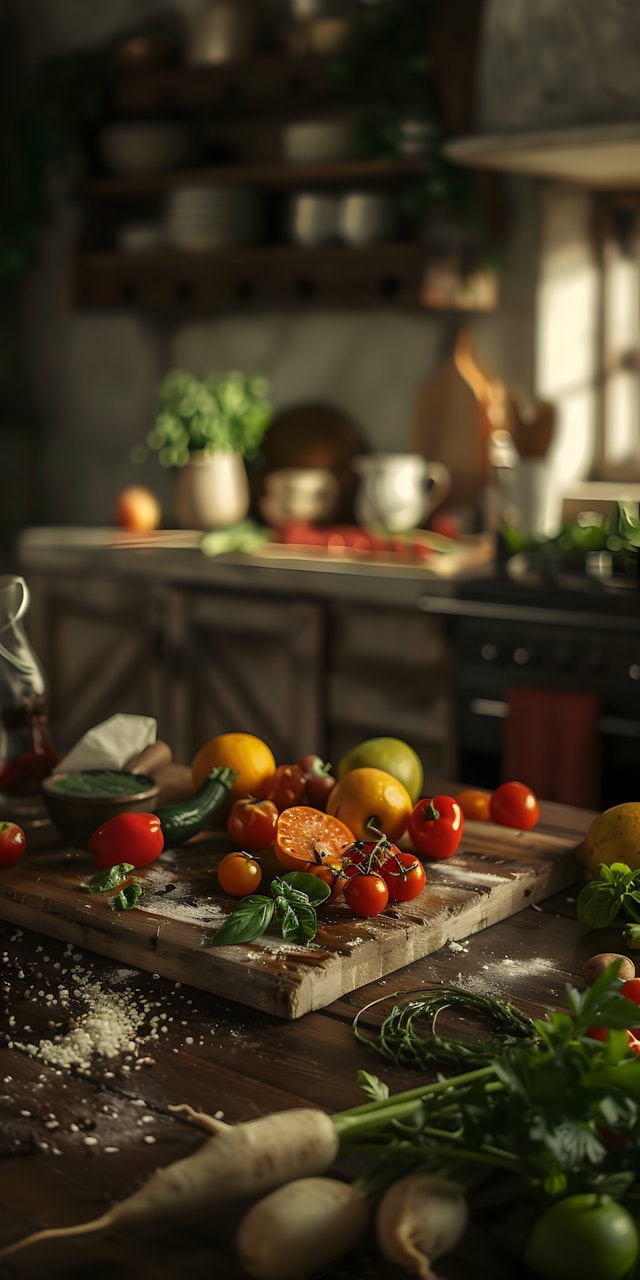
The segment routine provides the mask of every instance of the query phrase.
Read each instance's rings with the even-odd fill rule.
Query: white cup
[[[339,203],[338,197],[323,193],[300,193],[293,196],[290,202],[288,216],[288,232],[292,241],[302,247],[313,247],[328,243],[336,238]]]
[[[391,196],[384,192],[372,191],[356,191],[345,194],[341,199],[338,215],[338,233],[343,241],[354,247],[362,246],[390,239],[394,232],[396,224],[395,208]]]

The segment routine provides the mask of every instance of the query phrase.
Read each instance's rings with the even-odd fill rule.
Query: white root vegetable
[[[633,961],[627,956],[617,953],[600,953],[591,957],[585,964],[583,969],[584,977],[589,984],[593,983],[605,969],[615,962],[618,964],[617,976],[624,981],[635,978],[635,966]]]
[[[339,1145],[337,1130],[328,1114],[316,1109],[298,1108],[266,1115],[254,1120],[231,1126],[184,1109],[214,1134],[195,1153],[156,1171],[140,1189],[96,1219],[76,1226],[42,1230],[0,1250],[0,1259],[45,1241],[121,1230],[140,1230],[146,1226],[171,1225],[189,1220],[199,1213],[207,1213],[214,1205],[256,1197],[294,1179],[324,1172],[336,1157]]]
[[[307,1177],[284,1185],[270,1193],[251,1208],[241,1221],[236,1238],[238,1259],[246,1273],[255,1280],[297,1280],[301,1276],[332,1265],[352,1250],[365,1233],[370,1217],[370,1210],[366,1199],[351,1185],[329,1177]]]
[[[376,1214],[376,1235],[379,1247],[387,1260],[416,1274],[423,1280],[435,1280],[430,1263],[452,1250],[464,1234],[468,1219],[468,1209],[464,1192],[458,1184],[434,1175],[417,1173],[401,1178],[391,1185],[380,1200]]]

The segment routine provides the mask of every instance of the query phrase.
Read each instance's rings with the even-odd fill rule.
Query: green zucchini
[[[183,845],[193,836],[210,825],[214,816],[225,800],[239,772],[224,766],[212,769],[200,788],[187,800],[169,805],[155,807],[154,813],[160,820],[166,848],[174,848]]]

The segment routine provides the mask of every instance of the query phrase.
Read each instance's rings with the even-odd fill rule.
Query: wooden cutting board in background
[[[487,474],[482,452],[478,404],[470,388],[459,374],[452,355],[437,369],[422,380],[416,389],[412,409],[409,442],[410,450],[420,453],[427,459],[444,463],[450,471],[452,483],[446,506],[453,511],[477,508],[487,479]]]
[[[320,909],[318,935],[307,948],[284,943],[275,935],[247,945],[210,947],[212,934],[236,903],[217,891],[216,863],[231,846],[226,836],[194,843],[179,851],[166,851],[159,862],[138,873],[145,890],[137,907],[125,912],[114,912],[106,896],[87,894],[78,887],[94,870],[90,855],[67,849],[33,852],[0,877],[0,918],[99,954],[288,1019],[296,1019],[451,943],[455,943],[576,882],[581,873],[571,853],[583,833],[558,828],[560,834],[526,833],[469,821],[456,857],[444,863],[428,863],[428,886],[417,901],[388,908],[382,916],[369,920],[355,918],[343,902]]]

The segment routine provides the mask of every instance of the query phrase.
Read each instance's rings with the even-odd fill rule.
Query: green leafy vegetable
[[[330,896],[330,887],[317,877],[305,872],[292,872],[272,880],[270,887],[271,898],[265,895],[250,895],[244,898],[216,932],[211,941],[211,945],[227,945],[254,941],[265,933],[275,919],[280,926],[284,941],[295,942],[304,945],[315,937],[317,930],[316,907]]]
[[[630,1003],[622,996],[615,962],[584,992],[566,987],[567,1010],[531,1022],[532,1034],[499,1044],[486,1064],[388,1097],[377,1078],[362,1072],[359,1081],[371,1100],[334,1118],[343,1146],[376,1156],[372,1177],[420,1167],[437,1171],[472,1187],[493,1170],[508,1171],[523,1200],[530,1202],[531,1192],[553,1198],[586,1191],[625,1197],[629,1204],[640,1202],[640,1059],[630,1046],[626,1032]],[[389,1057],[385,1026],[368,1041],[358,1029],[359,1014],[353,1023],[358,1040]],[[411,1018],[404,1026],[403,1042],[416,1038],[415,1066],[422,1066],[423,1036],[417,1034]],[[500,1026],[505,1015],[504,1002],[483,997],[493,1022]],[[462,994],[456,987],[435,991],[442,1008],[455,1003]],[[605,1040],[594,1039],[590,1032],[594,1026],[609,1029]],[[402,1061],[411,1062],[411,1054],[405,1052]]]
[[[133,908],[136,904],[143,891],[142,887],[138,882],[124,887],[115,897],[113,905],[116,910],[127,910]]]
[[[125,880],[131,871],[135,870],[134,864],[120,863],[105,870],[97,872],[89,881],[80,885],[80,889],[91,894],[107,892],[115,888]]]
[[[100,770],[89,770],[52,775],[47,781],[47,788],[61,794],[82,797],[110,797],[133,796],[147,790],[155,784],[151,778],[122,771]]]
[[[614,863],[609,866],[605,864],[599,864],[596,880],[591,881],[579,891],[576,906],[577,919],[580,923],[590,928],[601,928],[609,926],[621,914],[636,922],[640,922],[640,870],[633,870],[623,863]]]
[[[402,1004],[394,1006],[379,1028],[378,1041],[374,1046],[381,1055],[397,1063],[421,1067],[435,1062],[459,1065],[487,1062],[507,1044],[523,1040],[532,1042],[537,1038],[534,1023],[508,1002],[450,986],[444,991],[415,993],[415,998],[405,998]],[[437,1015],[448,1007],[454,1007],[489,1025],[494,1033],[486,1040],[463,1041],[458,1038],[448,1038],[435,1033]],[[368,1045],[372,1042],[363,1039],[358,1025],[363,1009],[354,1021],[355,1037]],[[421,1024],[425,1027],[425,1035],[418,1029]]]

